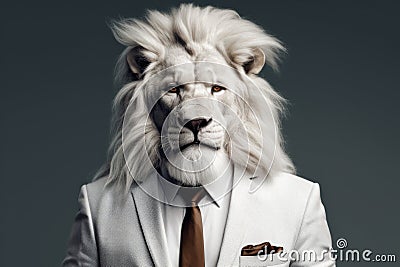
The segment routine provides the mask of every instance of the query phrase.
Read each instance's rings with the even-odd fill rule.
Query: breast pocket
[[[283,261],[276,257],[271,258],[261,259],[257,256],[240,256],[239,259],[239,266],[246,267],[258,267],[265,266],[284,267],[288,267],[290,263],[290,261]]]

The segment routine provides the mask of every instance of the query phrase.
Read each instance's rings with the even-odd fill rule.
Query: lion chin
[[[163,166],[161,166],[167,170],[169,176],[186,186],[197,186],[209,184],[216,180],[224,174],[230,163],[229,157],[225,151],[221,149],[216,149],[206,145],[194,144],[176,153],[171,153],[168,157],[163,160]]]

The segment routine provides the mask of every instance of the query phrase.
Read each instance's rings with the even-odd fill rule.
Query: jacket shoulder
[[[100,178],[95,180],[85,185],[87,189],[88,193],[93,198],[95,198],[101,195],[104,191],[106,187],[107,177],[102,177]]]
[[[109,177],[102,177],[86,184],[82,186],[82,188],[86,188],[88,201],[89,203],[90,208],[93,214],[93,217],[96,218],[99,207],[104,200],[105,199],[113,199],[113,191],[115,190],[112,190],[113,186],[107,184],[107,178]]]
[[[290,217],[300,221],[305,211],[310,198],[314,194],[318,194],[319,198],[319,188],[318,184],[296,175],[288,173],[281,172],[267,178],[256,193],[258,201],[265,206],[271,206],[270,209],[275,209],[278,202],[280,206],[285,208],[285,210],[290,211]]]
[[[265,193],[272,191],[275,193],[280,191],[282,195],[291,195],[298,198],[307,198],[312,188],[317,184],[305,178],[289,173],[284,172],[280,172],[266,178],[263,184],[260,188],[262,192],[265,191]]]

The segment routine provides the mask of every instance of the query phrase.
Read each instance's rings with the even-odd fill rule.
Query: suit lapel
[[[239,257],[242,243],[246,235],[247,230],[246,223],[249,217],[249,209],[252,195],[249,194],[250,180],[248,175],[239,167],[235,166],[234,173],[234,187],[231,194],[231,198],[229,210],[225,230],[217,266],[235,266],[239,265]]]
[[[162,203],[150,196],[139,186],[135,184],[132,188],[132,193],[141,227],[146,243],[155,266],[171,266],[166,238],[165,230],[162,215]],[[147,183],[155,183],[156,179],[149,178],[151,179],[145,179]],[[144,187],[151,186],[157,186],[157,184],[148,184]]]
[[[251,205],[253,195],[248,193],[251,183],[250,176],[245,174],[245,171],[239,167],[234,166],[234,187],[232,191],[229,210],[219,257],[217,266],[237,266],[239,258],[241,247],[247,231],[246,222],[251,216],[249,208]],[[142,231],[151,256],[153,261],[156,266],[171,266],[162,213],[162,203],[147,194],[142,188],[154,188],[158,186],[157,179],[149,178],[145,180],[144,185],[139,186],[136,184],[133,186],[131,191],[136,208]]]

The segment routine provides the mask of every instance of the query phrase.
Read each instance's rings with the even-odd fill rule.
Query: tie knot
[[[201,200],[206,195],[206,191],[202,188],[200,188],[196,190],[184,191],[181,192],[181,195],[187,205],[189,205],[193,207],[196,206],[198,206],[198,204]]]
[[[202,188],[200,189],[196,192],[192,198],[192,205],[193,203],[196,207],[197,205],[205,195],[206,193],[204,189]]]

